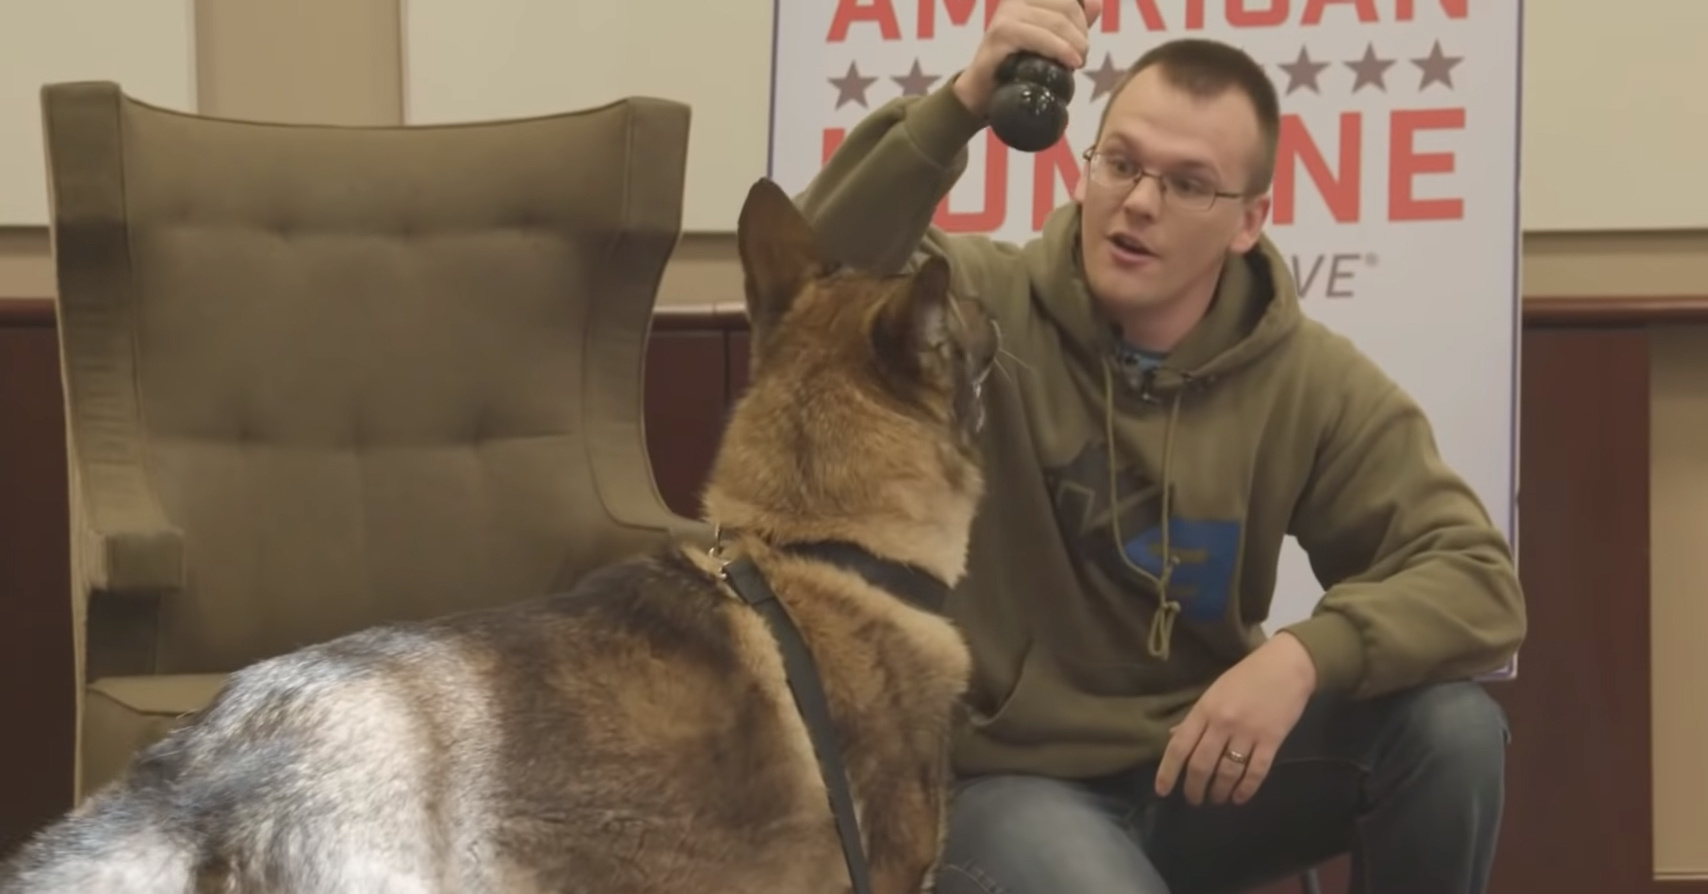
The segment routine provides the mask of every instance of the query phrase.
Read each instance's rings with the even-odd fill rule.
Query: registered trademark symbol
[[[1371,252],[1364,255],[1364,261],[1367,266],[1377,266],[1379,263],[1379,256],[1375,253]]]

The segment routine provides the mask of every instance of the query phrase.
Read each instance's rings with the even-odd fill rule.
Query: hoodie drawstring
[[[1161,539],[1161,574],[1154,576],[1135,563],[1127,553],[1120,529],[1120,508],[1117,494],[1118,466],[1114,433],[1113,381],[1110,362],[1103,363],[1106,449],[1108,460],[1110,515],[1110,527],[1116,551],[1126,565],[1140,576],[1153,579],[1158,590],[1159,606],[1153,617],[1147,637],[1147,650],[1151,656],[1166,661],[1170,654],[1174,624],[1182,605],[1169,594],[1172,574],[1177,562],[1171,543],[1171,482],[1173,441],[1185,388],[1176,389],[1172,398],[1165,429],[1161,479],[1160,535]]]

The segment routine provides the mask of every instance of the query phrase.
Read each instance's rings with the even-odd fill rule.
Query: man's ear
[[[874,321],[872,337],[878,355],[888,368],[916,374],[925,354],[947,340],[950,309],[950,267],[940,256],[929,256],[913,274],[906,289],[897,293],[882,305]]]
[[[757,332],[767,331],[779,320],[819,266],[820,256],[815,235],[808,221],[788,195],[773,181],[762,177],[752,185],[738,219],[738,250],[744,273],[747,308],[751,326]]]
[[[1239,227],[1230,243],[1230,250],[1235,254],[1245,254],[1255,247],[1261,239],[1262,229],[1268,218],[1271,207],[1271,195],[1265,194],[1247,201],[1242,209]]]

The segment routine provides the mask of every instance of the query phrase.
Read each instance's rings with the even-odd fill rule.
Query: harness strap
[[[823,687],[810,653],[798,629],[764,577],[749,559],[742,556],[724,565],[723,575],[738,595],[765,618],[779,644],[786,671],[787,680],[812,742],[827,790],[848,869],[854,894],[871,894],[872,888],[852,793]]]
[[[856,574],[878,589],[882,590],[921,610],[941,615],[945,607],[951,588],[935,575],[918,566],[878,557],[859,545],[843,541],[826,540],[783,544],[778,549],[791,554],[821,560]]]

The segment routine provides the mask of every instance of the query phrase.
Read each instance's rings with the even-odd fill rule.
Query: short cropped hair
[[[1147,68],[1158,67],[1169,84],[1195,97],[1210,100],[1233,88],[1244,94],[1254,107],[1257,116],[1262,143],[1245,191],[1249,195],[1260,195],[1272,186],[1278,150],[1280,126],[1279,98],[1275,86],[1259,63],[1241,49],[1226,43],[1204,38],[1182,38],[1163,43],[1146,52],[1131,66],[1107,99],[1099,126],[1100,135],[1114,100],[1133,78]]]

